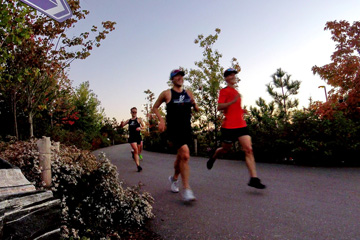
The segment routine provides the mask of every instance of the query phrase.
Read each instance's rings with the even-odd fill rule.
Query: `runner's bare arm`
[[[194,97],[192,92],[190,90],[186,90],[191,99],[191,104],[192,102],[195,111],[198,112],[199,112],[200,109],[199,109],[198,105],[197,105]]]
[[[218,109],[219,111],[224,110],[228,107],[236,102],[240,96],[240,94],[238,94],[232,101],[225,103],[218,103]]]
[[[138,123],[140,124],[139,131],[140,131],[145,128],[145,125],[142,119],[143,118],[138,118]]]
[[[166,103],[168,98],[167,95],[169,95],[168,90],[164,90],[159,96],[154,105],[152,109],[155,114],[159,120],[159,131],[161,132],[165,130],[165,121],[161,115],[159,109],[160,105],[164,102]]]
[[[128,125],[129,120],[130,119],[126,120],[125,122],[123,121],[121,121],[120,128],[124,127],[127,123]]]

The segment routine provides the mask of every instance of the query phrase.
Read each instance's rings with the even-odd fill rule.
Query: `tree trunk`
[[[16,103],[15,101],[14,106],[14,112],[13,110],[14,118],[14,122],[15,134],[17,141],[19,138],[18,127],[17,118]]]
[[[149,112],[149,108],[152,106],[148,107],[150,106],[147,104],[146,109],[147,123],[147,131],[149,134],[150,130],[150,121]]]
[[[51,122],[51,129],[53,129],[54,125],[53,114],[50,115],[51,120],[50,118]]]
[[[33,114],[31,110],[29,113],[29,119],[28,117],[30,129],[30,138],[34,137],[33,130]]]
[[[17,117],[17,113],[16,108],[17,110],[16,106],[17,104],[16,97],[16,93],[14,93],[11,98],[12,104],[13,115],[14,121],[14,126],[15,134],[17,141],[19,138],[18,130]]]
[[[214,131],[215,137],[215,138],[216,144],[215,142],[216,149],[218,146],[217,131],[218,131],[217,118],[217,110],[215,110],[215,115],[214,113],[215,119],[214,125],[215,127]]]
[[[281,80],[281,85],[283,100],[283,104],[285,115],[287,114],[286,105],[286,101],[285,96],[283,82],[281,77],[280,82]]]

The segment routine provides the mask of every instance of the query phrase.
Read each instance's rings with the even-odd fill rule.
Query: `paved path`
[[[190,183],[198,201],[190,205],[184,205],[181,200],[181,195],[170,192],[168,177],[173,171],[174,155],[149,152],[143,151],[144,160],[140,163],[144,171],[137,174],[135,165],[131,157],[129,144],[114,146],[99,150],[105,152],[113,164],[117,166],[121,177],[127,185],[136,185],[139,181],[145,185],[142,190],[150,192],[155,199],[154,208],[155,217],[150,223],[150,227],[165,239],[215,239],[264,239],[275,240],[279,239],[320,240],[360,239],[360,169],[352,168],[317,168],[257,163],[258,173],[264,183],[269,187],[265,190],[257,190],[247,186],[248,173],[244,162],[223,160],[217,161],[211,171],[206,169],[206,158],[192,157],[190,161],[191,173]]]

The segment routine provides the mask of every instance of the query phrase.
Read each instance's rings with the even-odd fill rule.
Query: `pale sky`
[[[89,30],[92,25],[99,25],[103,21],[109,20],[117,22],[115,31],[111,32],[100,48],[96,48],[86,60],[78,60],[73,62],[69,71],[69,75],[74,87],[85,81],[90,81],[90,87],[98,97],[107,117],[116,118],[118,122],[130,118],[130,108],[136,106],[140,114],[146,101],[144,91],[150,89],[157,96],[164,90],[168,88],[167,83],[171,70],[180,66],[187,68],[195,68],[194,62],[202,59],[202,49],[193,42],[200,33],[205,36],[215,33],[215,28],[220,28],[221,32],[214,48],[224,55],[220,63],[225,68],[230,67],[232,57],[236,57],[242,69],[239,75],[241,79],[238,89],[242,96],[243,105],[255,106],[255,101],[260,97],[270,101],[265,85],[271,81],[271,75],[279,68],[292,75],[292,79],[302,81],[298,97],[301,106],[308,106],[309,99],[325,101],[324,89],[317,87],[326,83],[318,77],[312,74],[311,68],[315,65],[321,66],[330,62],[330,57],[336,48],[329,31],[324,31],[326,22],[336,20],[359,21],[360,0],[305,0],[301,1],[277,0],[246,0],[185,0],[181,1],[169,0],[101,0],[81,0],[81,6],[90,12],[87,18],[78,24],[72,31],[79,33]],[[332,88],[327,85],[327,92]]]

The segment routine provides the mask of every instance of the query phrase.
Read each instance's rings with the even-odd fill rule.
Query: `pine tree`
[[[289,116],[291,109],[297,107],[299,103],[298,99],[291,100],[290,96],[298,94],[301,82],[297,80],[291,80],[291,75],[288,74],[280,68],[272,75],[272,82],[266,85],[267,91],[274,100],[278,107],[279,113],[279,117],[287,120]],[[275,88],[280,88],[281,91],[279,92],[276,91]]]

